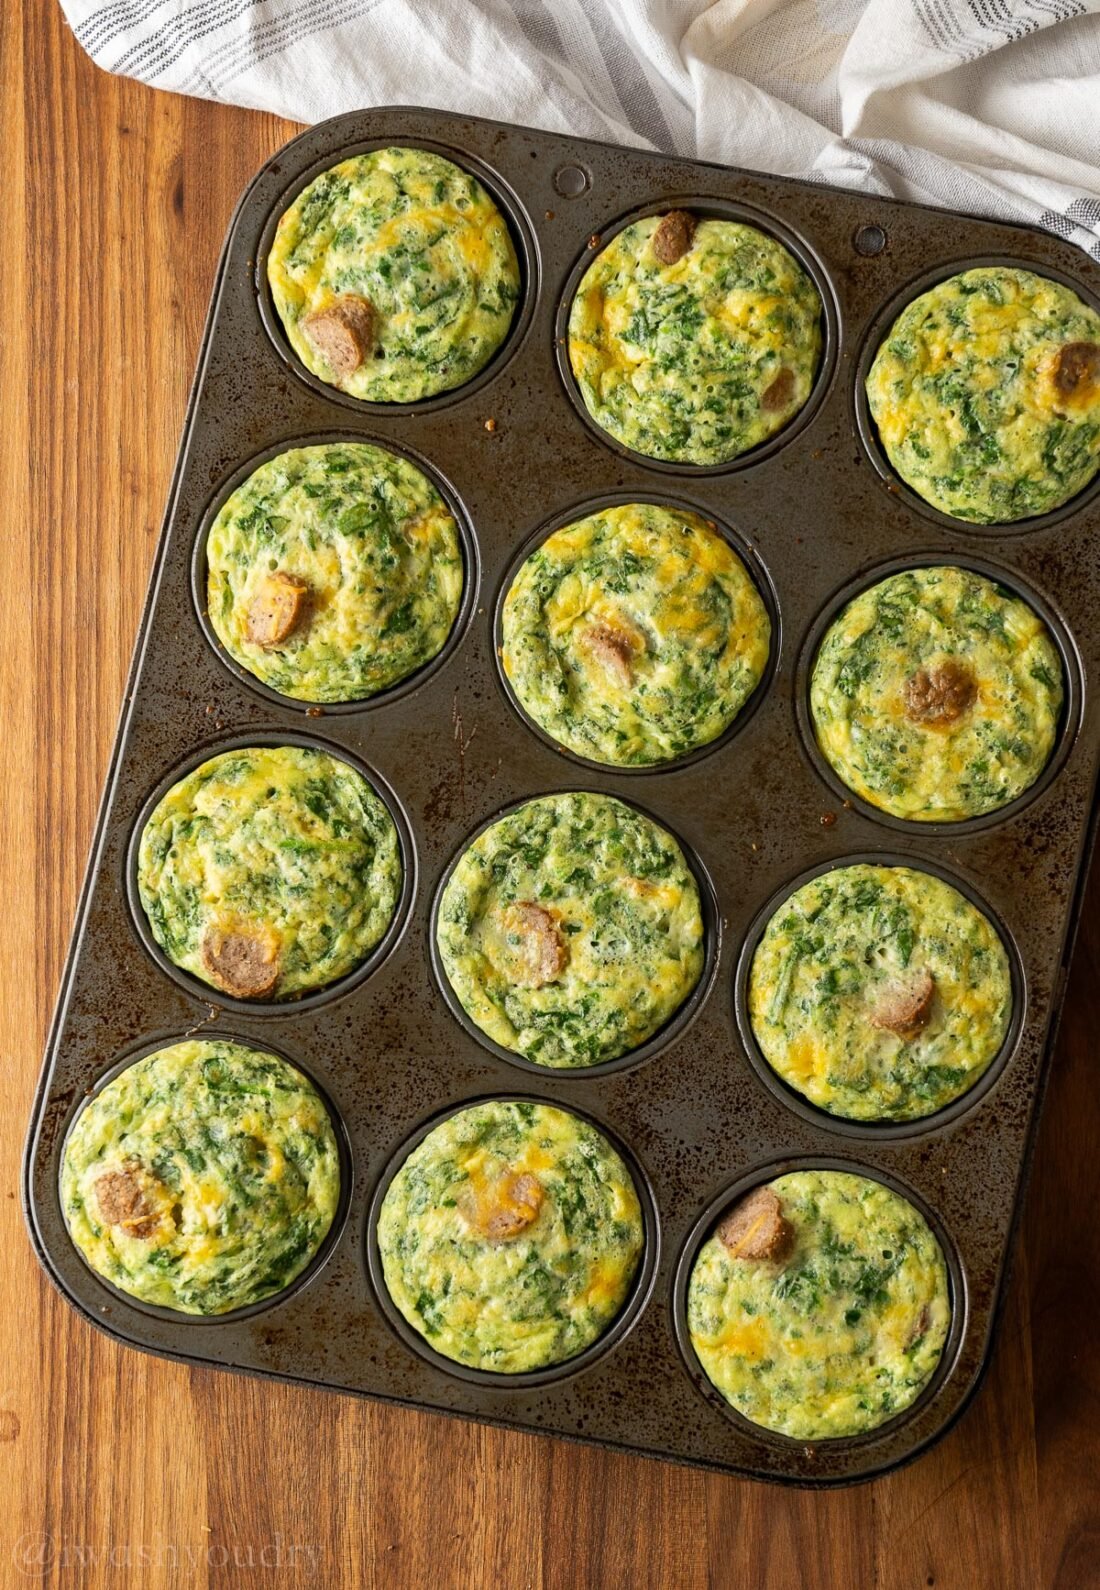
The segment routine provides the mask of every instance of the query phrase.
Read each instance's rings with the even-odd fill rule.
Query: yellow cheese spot
[[[726,1353],[757,1362],[766,1357],[769,1341],[769,1330],[764,1317],[757,1317],[745,1322],[733,1322],[723,1331],[714,1344],[714,1350],[720,1353]]]
[[[826,1057],[810,1034],[801,1032],[791,1043],[787,1051],[788,1069],[796,1082],[804,1084],[820,1071],[824,1071],[827,1063]]]

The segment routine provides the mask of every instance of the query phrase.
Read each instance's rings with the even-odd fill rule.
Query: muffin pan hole
[[[561,379],[572,407],[591,434],[604,446],[650,471],[679,476],[704,477],[727,475],[763,462],[801,435],[812,422],[833,382],[840,336],[838,301],[825,265],[806,240],[771,215],[743,204],[698,193],[668,197],[629,211],[597,231],[573,265],[560,292],[554,327],[555,350]],[[707,465],[656,458],[626,446],[599,425],[587,409],[571,367],[568,350],[570,313],[580,282],[597,255],[631,223],[660,214],[682,209],[702,218],[742,222],[782,245],[806,274],[816,290],[821,305],[821,348],[811,390],[802,408],[775,434],[728,461]]]
[[[476,537],[461,499],[454,488],[430,462],[401,443],[345,430],[322,432],[289,439],[264,450],[241,465],[218,488],[204,512],[194,544],[191,563],[192,600],[203,635],[220,663],[243,685],[267,704],[307,713],[319,707],[326,717],[372,711],[400,700],[423,686],[445,668],[463,643],[477,604],[480,584],[480,566]],[[440,494],[455,522],[463,568],[463,587],[457,612],[446,639],[438,652],[404,678],[370,696],[356,700],[317,703],[283,694],[264,682],[230,654],[213,627],[208,608],[208,539],[216,518],[230,496],[250,479],[258,468],[287,452],[304,448],[345,444],[369,445],[392,454],[419,470]]]
[[[359,141],[311,164],[284,192],[265,220],[251,257],[256,261],[254,285],[260,319],[281,362],[317,394],[362,414],[409,416],[447,408],[474,395],[497,377],[515,354],[527,333],[539,294],[540,270],[535,235],[519,197],[490,166],[471,153],[424,137],[401,139],[375,139]],[[382,402],[356,398],[319,378],[304,365],[292,348],[275,305],[267,275],[268,258],[280,219],[307,186],[336,164],[376,150],[398,147],[424,151],[442,157],[475,178],[482,185],[507,223],[519,268],[520,290],[510,327],[497,350],[480,370],[462,385],[412,402]]]
[[[641,814],[670,835],[680,847],[698,889],[704,936],[704,962],[698,981],[682,1003],[655,1033],[641,1044],[619,1056],[590,1065],[550,1066],[538,1063],[496,1042],[474,1022],[463,1006],[445,971],[437,939],[438,915],[443,894],[457,866],[469,847],[484,833],[503,818],[542,797],[535,793],[497,810],[466,835],[445,868],[436,887],[430,911],[430,957],[436,984],[455,1020],[478,1045],[501,1060],[532,1075],[566,1081],[596,1079],[635,1068],[656,1057],[684,1035],[702,1010],[715,980],[721,949],[721,920],[713,884],[698,855],[668,823],[650,809],[616,794],[613,798]],[[550,794],[603,794],[579,787]]]
[[[560,1382],[583,1373],[614,1351],[636,1324],[652,1292],[660,1255],[660,1234],[657,1206],[650,1180],[636,1157],[614,1130],[586,1111],[553,1099],[503,1091],[469,1098],[436,1113],[419,1125],[391,1154],[371,1196],[367,1222],[366,1265],[374,1298],[391,1329],[412,1352],[444,1374],[477,1386],[505,1391],[529,1389]],[[605,1331],[591,1344],[573,1357],[543,1369],[514,1373],[491,1371],[467,1366],[436,1351],[420,1333],[409,1324],[391,1298],[385,1279],[377,1232],[379,1216],[388,1189],[408,1157],[432,1130],[453,1116],[476,1105],[495,1101],[548,1106],[578,1117],[601,1133],[620,1156],[634,1183],[641,1210],[644,1236],[642,1252],[625,1300]]]
[[[952,516],[935,507],[905,482],[888,459],[869,406],[865,383],[876,355],[898,317],[910,303],[929,290],[965,271],[989,266],[1026,270],[1061,284],[1100,314],[1100,297],[1077,280],[1050,265],[1002,255],[984,255],[942,264],[916,277],[890,298],[874,317],[861,342],[855,364],[853,399],[855,427],[862,449],[889,495],[932,523],[957,533],[1004,538],[1048,529],[1093,504],[1100,492],[1100,471],[1072,497],[1054,509],[1033,517],[996,523],[983,523]]]
[[[159,1321],[190,1327],[234,1326],[269,1313],[311,1285],[328,1263],[341,1240],[352,1203],[354,1168],[349,1136],[342,1117],[330,1095],[308,1066],[282,1047],[271,1042],[242,1036],[222,1027],[202,1028],[201,1033],[166,1033],[158,1037],[148,1037],[121,1056],[98,1077],[93,1087],[81,1096],[66,1125],[59,1158],[58,1199],[64,1223],[64,1204],[60,1178],[70,1137],[83,1112],[107,1086],[135,1064],[153,1054],[194,1038],[205,1041],[234,1043],[279,1058],[301,1073],[318,1095],[329,1117],[336,1143],[341,1186],[332,1223],[307,1266],[281,1290],[257,1302],[217,1314],[192,1314],[147,1302],[122,1290],[95,1269],[70,1239],[74,1252],[97,1286],[112,1303]]]
[[[858,1161],[818,1156],[803,1156],[757,1166],[732,1181],[708,1203],[691,1228],[676,1263],[671,1302],[672,1327],[684,1367],[695,1388],[708,1405],[745,1435],[779,1452],[800,1448],[808,1454],[818,1449],[836,1457],[867,1450],[909,1425],[921,1424],[911,1452],[915,1456],[940,1433],[923,1415],[933,1412],[938,1392],[951,1375],[968,1327],[969,1299],[965,1270],[953,1242],[940,1219],[912,1189],[888,1173],[867,1167]],[[701,1249],[727,1211],[750,1192],[783,1176],[797,1171],[822,1171],[856,1175],[880,1184],[906,1201],[926,1222],[940,1248],[946,1268],[950,1321],[939,1359],[926,1384],[908,1407],[871,1429],[857,1434],[818,1437],[809,1441],[756,1424],[726,1400],[707,1375],[693,1345],[688,1324],[687,1301],[692,1272]]]
[[[529,732],[571,763],[593,772],[621,776],[658,775],[688,767],[726,747],[751,721],[771,688],[782,647],[781,616],[774,584],[760,553],[705,505],[647,490],[630,493],[620,492],[585,500],[560,512],[530,535],[510,562],[497,591],[493,611],[493,653],[499,682],[509,705]],[[696,514],[703,519],[726,541],[743,564],[767,613],[771,631],[768,657],[762,675],[731,723],[715,738],[686,753],[662,762],[637,765],[602,762],[579,754],[553,737],[525,712],[506,674],[502,659],[504,602],[522,566],[552,534],[590,515],[632,502]]]
[[[416,853],[407,816],[393,789],[381,775],[347,749],[321,739],[296,732],[260,731],[211,742],[164,775],[144,802],[133,825],[126,855],[125,888],[133,925],[141,944],[161,971],[200,1004],[251,1015],[274,1016],[297,1014],[342,998],[377,972],[396,946],[406,929],[417,882]],[[380,940],[359,965],[326,986],[281,1001],[236,998],[177,966],[158,944],[141,902],[138,884],[139,854],[143,832],[156,806],[172,787],[211,758],[231,751],[287,746],[319,751],[349,765],[364,778],[386,808],[395,826],[402,871],[401,884],[393,915]]]
[[[908,1140],[938,1131],[978,1107],[996,1085],[1015,1054],[1025,1016],[1027,989],[1019,948],[1005,923],[969,881],[932,859],[884,851],[844,854],[804,871],[775,891],[754,917],[738,955],[733,988],[735,1022],[741,1043],[755,1074],[772,1095],[813,1127],[858,1140],[885,1142]],[[863,865],[877,867],[901,867],[928,874],[954,888],[988,920],[1003,944],[1009,964],[1011,1006],[1007,1028],[996,1054],[967,1091],[927,1115],[907,1120],[858,1120],[834,1114],[812,1103],[773,1069],[764,1054],[754,1030],[749,1007],[749,986],[754,956],[769,922],[797,890],[815,879],[844,868]]]
[[[894,558],[866,570],[848,581],[829,599],[807,633],[797,661],[795,683],[796,716],[803,749],[814,769],[840,803],[854,808],[866,817],[895,831],[925,834],[933,837],[960,836],[981,832],[1012,820],[1048,790],[1063,769],[1078,735],[1083,713],[1083,677],[1078,651],[1069,630],[1052,603],[1018,575],[976,556],[920,552]],[[817,653],[828,630],[846,606],[856,597],[892,575],[929,567],[958,567],[984,576],[1027,604],[1043,620],[1057,650],[1062,667],[1063,701],[1053,750],[1040,774],[1019,796],[994,810],[956,821],[929,821],[898,817],[870,803],[842,781],[818,745],[810,705],[811,678]]]

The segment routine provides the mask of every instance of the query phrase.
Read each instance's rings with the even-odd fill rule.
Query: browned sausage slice
[[[328,307],[305,317],[302,322],[303,329],[310,343],[323,357],[338,377],[346,377],[359,368],[366,358],[373,344],[376,318],[372,304],[363,296],[349,293],[337,296]]]
[[[674,210],[665,215],[652,236],[653,253],[664,266],[674,264],[690,249],[697,226],[696,218],[688,212],[681,210]]]
[[[265,576],[248,606],[245,637],[252,643],[265,648],[272,648],[282,643],[297,627],[305,611],[309,587],[307,583],[297,576],[281,571],[275,571]]]
[[[226,931],[211,925],[204,934],[201,951],[204,966],[215,984],[224,991],[241,998],[257,998],[271,992],[280,976],[280,957],[274,935],[259,929],[244,928]]]
[[[931,1310],[929,1304],[925,1303],[922,1307],[909,1332],[905,1343],[906,1349],[912,1348],[922,1339],[927,1332],[932,1322]]]
[[[582,638],[583,646],[615,685],[623,689],[629,688],[633,681],[633,664],[637,649],[634,638],[621,629],[609,624],[599,623],[586,630]]]
[[[903,1037],[914,1035],[927,1024],[931,1013],[935,992],[935,979],[926,969],[887,983],[879,993],[870,1013],[870,1022],[876,1027],[891,1031]]]
[[[905,711],[911,721],[936,726],[946,726],[957,721],[976,699],[977,687],[973,676],[964,665],[952,659],[947,659],[929,669],[921,667],[907,681],[904,688]]]
[[[121,1227],[126,1234],[144,1240],[151,1236],[159,1225],[157,1214],[147,1199],[138,1177],[140,1169],[136,1162],[129,1162],[120,1170],[107,1172],[95,1181],[94,1190],[102,1218],[108,1225]]]
[[[513,981],[520,987],[538,988],[554,981],[564,969],[568,959],[568,953],[555,918],[547,909],[533,902],[513,902],[502,911],[502,923],[508,946],[512,952],[510,969]]]
[[[768,412],[779,412],[788,405],[794,395],[795,377],[793,370],[788,367],[782,367],[762,395],[761,404],[763,409]]]
[[[781,1202],[771,1187],[761,1186],[741,1200],[718,1226],[718,1237],[732,1257],[750,1259],[779,1259],[790,1250],[794,1234],[792,1226],[783,1216]]]
[[[1086,341],[1075,341],[1063,346],[1057,356],[1053,370],[1053,380],[1056,388],[1062,395],[1084,397],[1092,395],[1092,389],[1100,390],[1100,344]]]
[[[504,1177],[481,1207],[477,1223],[484,1234],[492,1241],[506,1241],[518,1236],[537,1218],[545,1197],[544,1189],[539,1179],[529,1173],[511,1173]]]

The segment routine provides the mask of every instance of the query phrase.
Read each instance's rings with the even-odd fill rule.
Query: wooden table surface
[[[1088,898],[1003,1327],[986,1384],[961,1424],[917,1465],[867,1487],[815,1496],[156,1360],[116,1345],[80,1321],[50,1288],[31,1254],[19,1206],[19,1160],[222,238],[237,196],[258,165],[296,130],[272,117],[169,96],[97,72],[75,45],[53,0],[7,0],[0,7],[0,124],[4,145],[1,471],[4,557],[0,610],[0,706],[6,786],[0,827],[3,1110],[0,1120],[3,1306],[0,1338],[0,1586],[229,1583],[468,1587],[825,1587],[1083,1588],[1100,1584],[1100,1271],[1098,1062],[1100,894],[1095,878]]]

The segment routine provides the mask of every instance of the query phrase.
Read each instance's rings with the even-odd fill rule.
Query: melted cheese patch
[[[701,1248],[690,1278],[687,1307],[690,1338],[705,1373],[725,1399],[752,1422],[803,1441],[842,1437],[872,1429],[911,1405],[938,1365],[950,1323],[949,1291],[943,1253],[924,1219],[907,1201],[874,1180],[834,1171],[801,1171],[781,1177],[769,1184],[780,1200],[783,1218],[794,1228],[793,1246],[782,1260],[733,1258],[715,1234]]]
[[[646,456],[704,465],[725,463],[777,433],[804,405],[810,394],[821,351],[821,303],[812,281],[782,244],[742,222],[700,219],[690,247],[673,265],[661,264],[650,242],[662,219],[653,215],[624,228],[597,256],[583,276],[569,315],[569,361],[586,407],[598,425],[622,444]]]
[[[615,1058],[641,1045],[673,1015],[699,981],[704,961],[704,931],[697,884],[681,849],[672,836],[640,812],[606,795],[571,793],[534,799],[488,827],[461,856],[441,896],[436,930],[438,947],[448,981],[469,1016],[493,1041],[540,1064],[555,1067],[587,1066]],[[508,936],[517,934],[517,906],[535,906],[552,921],[554,952],[547,957],[542,983],[532,987],[517,978],[515,952]]]
[[[213,523],[207,542],[209,616],[221,642],[238,662],[269,687],[295,699],[321,703],[365,699],[399,682],[436,656],[450,633],[462,598],[463,570],[456,523],[437,490],[414,465],[387,450],[366,444],[342,443],[290,450],[263,464],[227,499]],[[258,644],[250,636],[250,611],[274,570],[304,582],[306,589],[303,617],[276,646]]]
[[[835,869],[803,885],[774,913],[753,957],[749,994],[752,1027],[763,1054],[778,1074],[817,1106],[839,1116],[862,1120],[907,1120],[929,1115],[973,1087],[1001,1048],[1011,1015],[1011,980],[1007,952],[989,920],[957,890],[933,875],[907,868],[858,865]],[[926,974],[934,980],[934,995],[926,1023],[910,1033],[875,1024],[877,1010],[907,979]]]
[[[503,667],[522,707],[550,736],[574,752],[611,765],[651,765],[679,757],[716,738],[729,726],[757,685],[767,664],[770,640],[769,616],[744,566],[723,537],[697,514],[640,503],[607,508],[551,534],[522,566],[507,595],[503,612]]]
[[[383,1199],[377,1230],[386,1288],[403,1317],[439,1354],[475,1368],[511,1374],[534,1370],[574,1357],[601,1336],[623,1306],[642,1253],[644,1233],[640,1204],[629,1172],[615,1149],[597,1129],[566,1111],[532,1103],[491,1101],[457,1112],[431,1131],[403,1163]],[[480,1230],[468,1212],[485,1190],[534,1169],[543,1193],[535,1218],[515,1235],[493,1239]]]
[[[141,902],[158,944],[176,965],[216,987],[202,956],[208,930],[262,934],[278,956],[280,972],[271,998],[285,999],[325,985],[353,970],[380,940],[392,918],[400,893],[402,872],[397,832],[387,807],[356,768],[320,750],[289,746],[248,748],[223,753],[207,761],[170,789],[154,809],[139,843],[138,880]]]
[[[919,821],[957,821],[996,809],[1019,796],[1039,777],[1055,746],[1063,698],[1062,668],[1058,652],[1045,624],[1025,602],[974,571],[951,566],[919,568],[894,575],[856,596],[830,627],[815,658],[811,686],[811,708],[818,745],[845,784],[870,803],[898,817]],[[947,664],[964,669],[975,685],[975,698],[953,722],[914,722],[907,709],[907,689],[920,670],[933,673]]]
[[[281,217],[266,266],[274,303],[295,353],[312,373],[357,398],[382,402],[410,402],[463,385],[484,366],[504,341],[512,321],[520,289],[519,266],[506,222],[477,178],[440,156],[421,149],[388,148],[356,156],[335,165],[310,183]],[[323,311],[345,293],[368,299],[374,314],[374,342],[360,366],[341,379],[302,329],[305,316]]]
[[[259,1301],[284,1289],[311,1261],[333,1222],[340,1192],[339,1160],[333,1127],[324,1104],[306,1078],[279,1057],[229,1042],[192,1040],[162,1049],[129,1067],[93,1097],[77,1117],[64,1149],[61,1185],[63,1209],[72,1240],[92,1268],[123,1291],[145,1302],[191,1314],[215,1315]]]
[[[905,307],[877,353],[866,382],[869,406],[888,457],[900,476],[933,506],[957,518],[984,523],[1010,522],[1047,512],[1077,494],[1100,469],[1100,379],[1082,382],[1078,391],[1061,391],[1053,376],[1060,350],[1075,342],[1093,345],[1100,361],[1100,315],[1064,285],[1022,269],[992,266],[972,269],[937,285]]]

